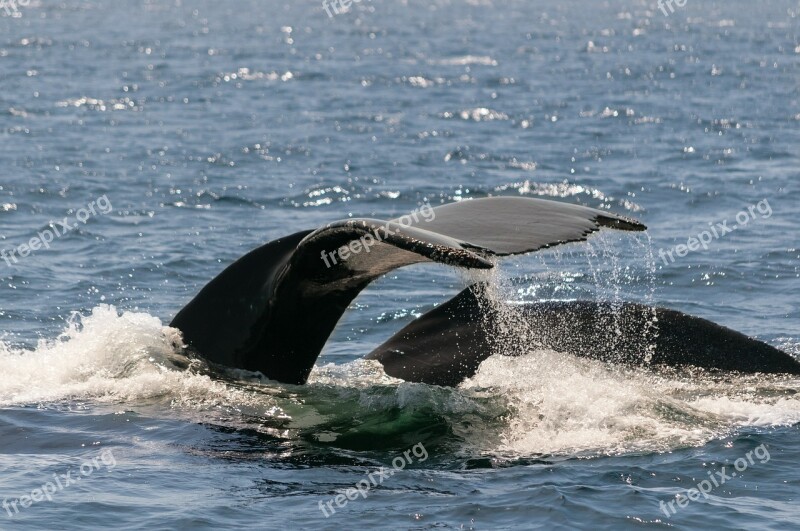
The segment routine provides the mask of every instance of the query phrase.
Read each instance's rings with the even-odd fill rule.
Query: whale
[[[420,316],[366,356],[380,362],[388,375],[402,380],[444,386],[456,386],[476,373],[480,364],[491,355],[523,356],[534,349],[548,349],[618,365],[645,368],[662,372],[677,369],[701,369],[712,372],[792,374],[800,376],[800,364],[791,355],[763,342],[707,320],[667,308],[653,307],[633,302],[549,301],[502,308],[487,293],[488,286],[476,282],[448,302]],[[514,324],[510,337],[503,330]]]
[[[351,303],[372,281],[400,267],[418,263],[433,262],[464,269],[491,270],[502,257],[530,253],[564,244],[583,242],[600,230],[644,231],[647,227],[635,219],[603,210],[552,200],[507,195],[465,200],[434,207],[428,206],[394,219],[350,218],[278,238],[245,254],[214,277],[175,316],[169,326],[180,330],[186,350],[215,366],[253,371],[282,384],[305,385],[327,340]],[[768,344],[712,322],[674,310],[631,302],[551,301],[519,305],[498,303],[487,282],[475,282],[450,300],[421,315],[364,357],[379,362],[387,375],[405,381],[455,387],[475,374],[483,361],[493,355],[524,356],[534,348],[546,348],[607,363],[660,370],[666,367],[742,373],[800,374],[800,363],[793,356]]]

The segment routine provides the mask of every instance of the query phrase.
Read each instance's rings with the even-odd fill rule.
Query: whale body
[[[329,336],[352,300],[373,280],[397,268],[414,263],[433,262],[470,269],[491,269],[499,257],[526,253],[567,243],[583,241],[602,228],[640,232],[647,228],[638,221],[609,212],[550,200],[514,197],[493,197],[452,203],[429,209],[425,216],[409,215],[390,220],[359,218],[336,221],[318,229],[298,232],[268,243],[239,258],[208,283],[174,318],[169,325],[180,330],[187,347],[214,364],[260,372],[269,379],[288,384],[304,384]],[[419,317],[367,356],[380,362],[388,375],[412,381],[453,387],[474,374],[481,362],[492,354],[522,355],[534,345],[614,363],[647,366],[694,366],[710,370],[800,374],[800,364],[792,356],[769,345],[708,321],[672,310],[628,303],[614,305],[588,301],[540,303],[521,307],[516,315],[524,324],[521,338],[506,338],[500,345],[499,319],[507,313],[486,297],[486,285],[474,284],[444,304]]]
[[[694,367],[714,371],[733,371],[743,373],[777,373],[800,374],[800,364],[790,355],[765,343],[707,320],[674,310],[628,302],[616,303],[588,301],[552,301],[520,305],[500,305],[486,295],[486,287],[475,283],[446,303],[420,316],[366,356],[381,362],[387,374],[403,380],[445,386],[455,386],[475,374],[481,362],[492,355],[518,356],[527,354],[532,348],[544,348],[616,364],[656,369]],[[503,329],[514,323],[511,337]]]

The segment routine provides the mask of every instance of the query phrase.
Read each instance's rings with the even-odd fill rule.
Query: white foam
[[[90,400],[104,402],[122,402],[165,397],[179,404],[194,404],[204,408],[222,401],[232,402],[245,396],[202,374],[178,369],[175,364],[190,363],[180,352],[180,336],[177,330],[163,326],[159,319],[145,313],[119,312],[112,306],[100,305],[87,316],[73,315],[63,333],[55,340],[41,340],[34,351],[19,349],[0,343],[0,361],[4,374],[0,382],[0,406],[19,405],[71,400]]]
[[[481,388],[505,396],[513,413],[502,435],[503,443],[496,449],[497,453],[507,455],[558,454],[582,452],[614,453],[645,450],[649,451],[701,444],[745,426],[762,427],[793,424],[800,421],[800,399],[792,395],[775,397],[775,389],[799,387],[800,381],[783,377],[749,376],[718,383],[710,378],[696,375],[690,379],[668,378],[640,370],[618,368],[603,363],[546,350],[538,350],[522,357],[494,356],[484,361],[476,375],[462,384],[462,389]]]
[[[195,420],[198,416],[235,426],[256,415],[267,430],[274,429],[268,418],[277,419],[281,434],[291,436],[284,428],[310,429],[339,416],[350,418],[396,409],[429,411],[451,423],[452,432],[473,452],[515,457],[542,454],[589,454],[663,450],[688,445],[697,445],[746,425],[761,428],[800,423],[800,399],[793,394],[800,384],[796,378],[753,376],[715,380],[707,377],[685,378],[660,376],[546,350],[535,350],[525,357],[492,356],[484,362],[475,376],[454,390],[399,381],[386,375],[377,362],[364,360],[314,367],[307,386],[281,386],[244,371],[232,371],[223,378],[210,378],[200,365],[182,356],[178,331],[163,325],[158,318],[145,313],[120,312],[112,306],[97,306],[89,315],[73,317],[57,340],[41,341],[34,350],[17,349],[0,342],[0,362],[5,370],[0,382],[0,406],[60,403],[108,404],[133,409],[147,403]]]

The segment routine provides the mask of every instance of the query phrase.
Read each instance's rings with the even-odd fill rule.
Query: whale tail
[[[203,288],[175,317],[170,325],[181,330],[185,343],[210,362],[260,372],[270,379],[293,384],[304,384],[322,348],[350,302],[374,279],[399,267],[422,262],[436,262],[458,267],[492,269],[494,257],[524,253],[561,244],[580,241],[604,227],[633,231],[645,230],[645,226],[635,220],[587,207],[540,199],[509,197],[495,197],[465,201],[426,209],[388,221],[360,218],[337,221],[313,231],[303,231],[268,243],[250,252],[229,266]]]

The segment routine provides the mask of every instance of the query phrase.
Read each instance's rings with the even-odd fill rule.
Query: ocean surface
[[[0,248],[0,529],[492,529],[573,528],[788,529],[800,527],[800,381],[797,377],[666,374],[616,367],[532,347],[525,358],[493,356],[463,386],[453,389],[395,381],[362,357],[407,323],[482,277],[434,264],[406,267],[378,280],[356,299],[326,346],[306,386],[279,385],[242,371],[216,377],[182,355],[179,334],[167,324],[204,284],[242,254],[272,239],[350,216],[395,217],[420,207],[495,195],[538,197],[606,209],[642,220],[650,230],[635,235],[603,232],[589,241],[502,261],[490,278],[500,299],[517,304],[546,299],[634,300],[702,316],[800,356],[800,10],[796,1],[657,2],[653,0],[559,1],[364,0],[330,17],[320,1],[94,1],[6,0],[0,8]],[[679,246],[724,223],[735,228],[690,251]]]

